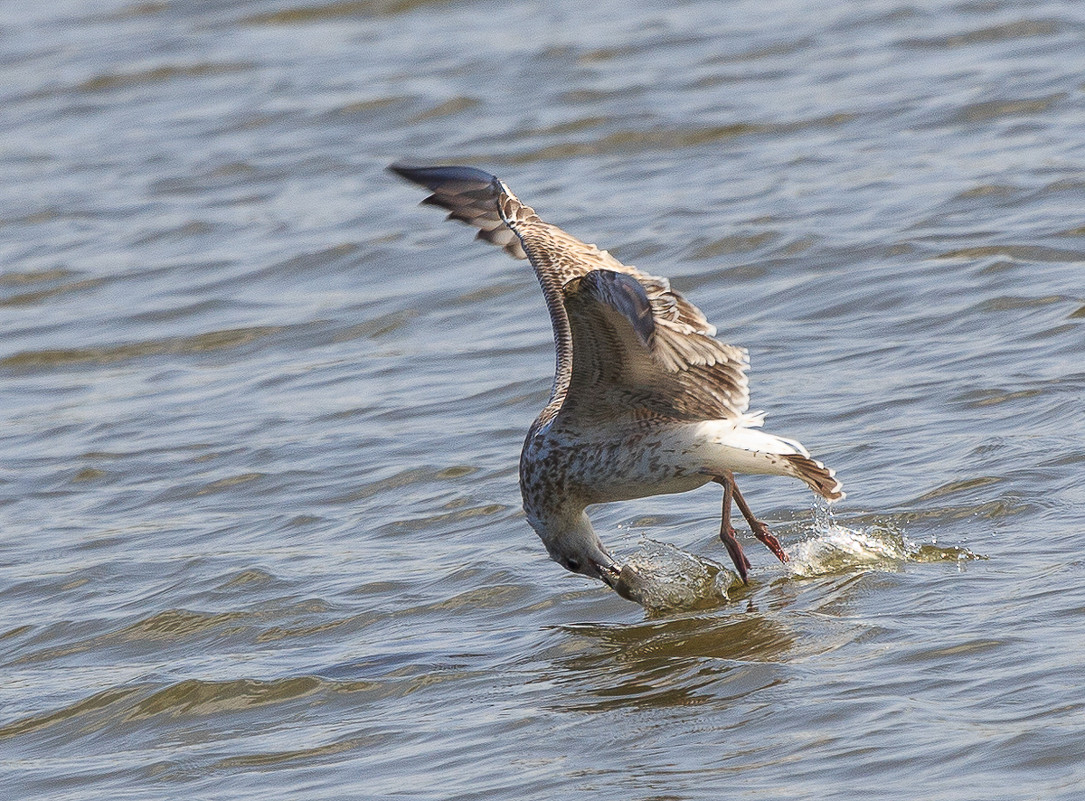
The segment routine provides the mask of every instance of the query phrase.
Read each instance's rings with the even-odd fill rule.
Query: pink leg
[[[768,526],[762,521],[758,520],[753,514],[734,482],[733,474],[730,479],[733,489],[734,500],[750,526],[756,538],[766,545],[780,561],[785,563],[789,560],[787,555],[779,541],[769,530]]]
[[[719,536],[730,556],[743,583],[748,583],[748,572],[750,564],[736,538],[734,529],[731,524],[731,505],[732,495],[737,489],[734,484],[733,476],[729,475],[728,477],[716,478],[715,481],[723,486],[724,490],[721,527]]]

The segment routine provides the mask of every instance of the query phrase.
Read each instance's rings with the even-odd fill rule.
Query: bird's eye
[[[565,565],[567,569],[573,572],[577,572],[579,570],[580,564],[578,560],[574,559],[568,559]]]

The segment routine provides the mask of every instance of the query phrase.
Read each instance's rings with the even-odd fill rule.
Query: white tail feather
[[[764,418],[763,413],[752,413],[736,421],[709,421],[695,426],[693,437],[698,453],[705,461],[709,471],[792,476],[806,483],[813,491],[831,501],[843,498],[842,484],[834,478],[834,472],[810,457],[809,452],[797,441],[781,437],[759,430]]]

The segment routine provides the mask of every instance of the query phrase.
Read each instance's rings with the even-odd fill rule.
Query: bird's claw
[[[748,572],[751,566],[738,541],[734,529],[728,526],[721,528],[720,537],[740,577],[744,584],[748,584]]]
[[[789,559],[780,542],[770,531],[768,527],[765,523],[758,521],[757,525],[752,527],[755,537],[760,541],[765,544],[782,563],[787,563]]]

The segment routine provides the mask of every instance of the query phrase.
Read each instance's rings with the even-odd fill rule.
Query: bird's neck
[[[552,420],[562,406],[571,378],[573,348],[570,324],[564,306],[560,271],[554,268],[554,259],[559,249],[547,224],[543,223],[533,209],[520,201],[501,183],[501,192],[497,200],[498,212],[505,224],[517,235],[531,263],[542,290],[551,320],[556,351],[556,369],[549,402],[536,420],[532,432]]]
[[[562,406],[570,383],[572,367],[573,347],[570,323],[564,306],[562,287],[557,272],[550,267],[550,258],[544,247],[540,247],[540,243],[525,241],[525,248],[528,252],[537,278],[542,289],[552,326],[555,345],[555,374],[549,402],[540,414],[535,424],[541,425],[553,419]]]

